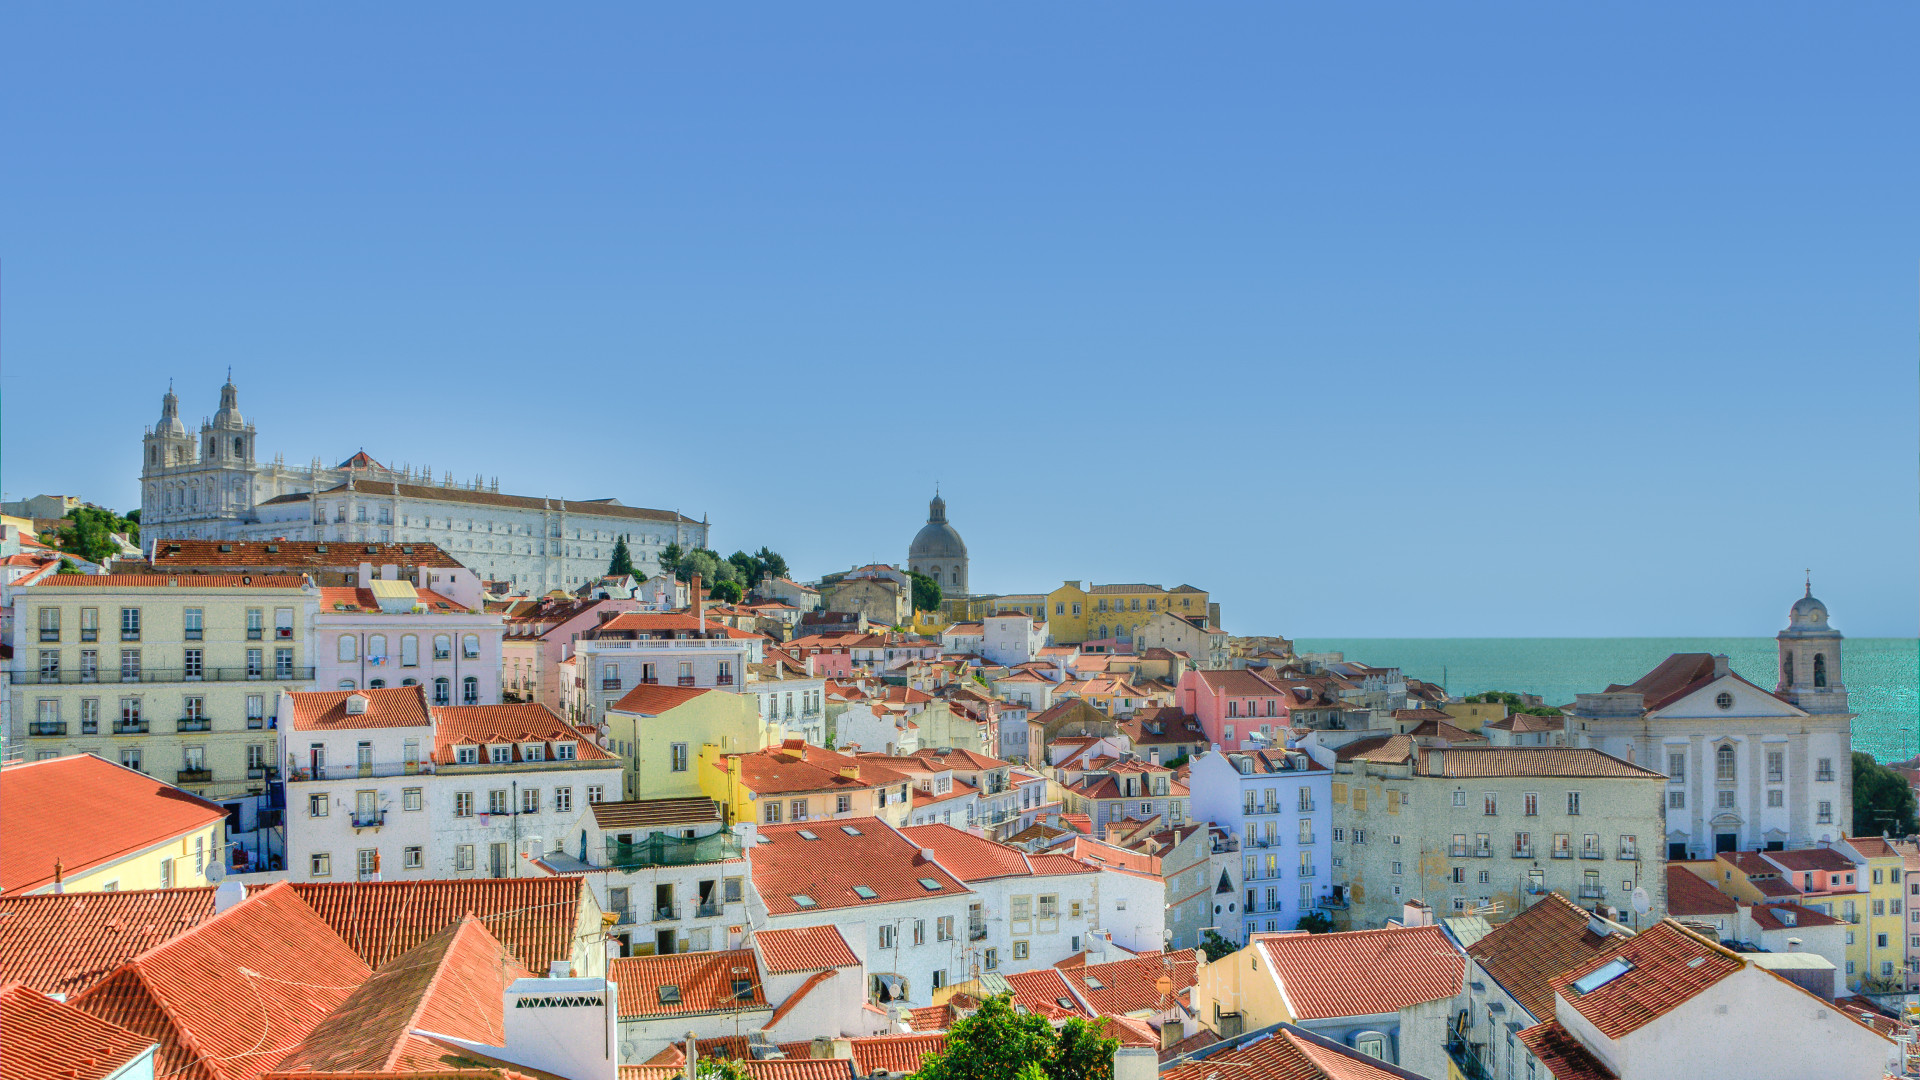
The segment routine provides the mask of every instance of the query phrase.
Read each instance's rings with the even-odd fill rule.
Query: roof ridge
[[[485,928],[469,908],[454,928],[434,965],[435,970],[417,999],[400,1034],[382,1062],[382,1071],[395,1071],[403,1049],[439,985],[449,966],[447,962],[462,936],[472,927]],[[423,941],[416,949],[423,947],[428,943]]]

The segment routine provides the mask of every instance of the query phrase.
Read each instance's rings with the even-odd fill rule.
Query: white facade
[[[984,634],[978,652],[993,663],[1010,666],[1026,663],[1035,659],[1044,645],[1047,634],[1045,625],[1022,613],[1011,613],[987,616],[982,623]]]
[[[813,745],[825,746],[826,729],[824,696],[825,677],[800,677],[788,676],[783,678],[751,678],[746,685],[745,692],[757,698],[762,719],[770,725],[778,725],[782,738],[799,738]]]
[[[966,928],[968,903],[975,899],[971,892],[937,894],[907,902],[895,902],[840,909],[819,909],[769,915],[756,890],[749,890],[749,914],[755,931],[827,925],[836,927],[865,966],[871,995],[877,975],[899,979],[905,996],[888,1002],[921,1007],[932,1003],[931,992],[937,987],[966,980],[971,951]],[[953,927],[949,937],[943,928]]]
[[[1332,865],[1332,770],[1313,762],[1307,753],[1298,750],[1236,753],[1206,752],[1193,759],[1190,783],[1195,818],[1210,821],[1238,837],[1242,857],[1239,925],[1232,925],[1233,940],[1245,941],[1252,933],[1293,930],[1302,916],[1318,909]],[[1223,918],[1216,923],[1224,928],[1237,921]]]
[[[747,665],[764,662],[764,637],[729,637],[621,638],[602,636],[582,636],[574,645],[576,681],[585,680],[584,692],[575,699],[583,706],[577,711],[583,723],[596,724],[604,720],[606,711],[616,705],[626,692],[643,685],[707,687],[738,693],[746,690]],[[711,630],[723,635],[727,628],[713,624]]]

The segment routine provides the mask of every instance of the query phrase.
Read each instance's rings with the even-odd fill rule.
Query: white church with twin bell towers
[[[1633,684],[1609,686],[1603,693],[1579,695],[1566,717],[1568,744],[1587,746],[1666,774],[1664,849],[1669,859],[1712,859],[1717,852],[1793,849],[1837,841],[1852,831],[1851,714],[1842,675],[1842,634],[1830,624],[1826,605],[1811,595],[1810,578],[1804,595],[1791,605],[1788,626],[1777,635],[1778,672],[1771,689],[1732,670],[1725,655],[1676,653]]]
[[[611,498],[572,500],[500,494],[497,480],[456,482],[448,473],[436,482],[428,466],[389,468],[362,451],[329,468],[317,456],[306,466],[288,466],[278,454],[268,463],[257,459],[256,430],[240,414],[237,389],[230,377],[220,391],[219,409],[192,436],[180,418],[178,398],[169,385],[158,424],[145,432],[141,476],[141,533],[145,546],[169,539],[434,543],[487,580],[509,581],[520,591],[571,590],[605,573],[616,541],[625,538],[637,569],[644,575],[657,571],[659,556],[667,544],[709,548],[708,523],[671,511],[626,506]]]

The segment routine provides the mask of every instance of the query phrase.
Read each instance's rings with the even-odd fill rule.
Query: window
[[[443,634],[436,634],[433,640],[433,660],[447,660],[452,658],[452,640],[451,635]]]
[[[475,854],[474,845],[470,844],[456,845],[455,854],[455,869],[459,871],[472,871],[475,867]]]
[[[670,772],[688,772],[688,743],[673,743],[670,747]]]
[[[1832,758],[1820,758],[1817,762],[1815,781],[1832,781],[1834,777]]]
[[[836,797],[836,814],[846,814],[852,811],[851,796],[846,794],[841,794]]]
[[[1817,805],[1817,823],[1826,824],[1831,824],[1833,820],[1832,803],[1826,800],[1820,800]]]
[[[1466,793],[1462,790],[1457,790],[1452,793],[1452,805],[1455,807],[1464,807],[1467,805],[1466,800]]]
[[[471,706],[480,704],[479,683],[478,677],[473,676],[467,676],[463,678],[462,691],[462,704]]]
[[[1676,789],[1668,791],[1668,796],[1667,805],[1669,809],[1685,809],[1685,791]]]
[[[141,610],[137,608],[121,608],[121,641],[140,641],[141,623]]]
[[[403,869],[420,869],[423,865],[423,848],[419,846],[408,846],[403,849]]]
[[[988,970],[997,970],[998,964],[998,952],[997,948],[987,948],[984,953],[984,967]]]
[[[1722,745],[1715,750],[1716,780],[1727,781],[1736,779],[1736,754],[1734,748],[1730,745]]]
[[[420,811],[423,807],[423,789],[416,787],[403,789],[403,796],[402,803],[403,811]]]
[[[477,659],[480,655],[480,639],[478,635],[468,634],[462,637],[462,649],[463,657],[467,659]]]
[[[1539,798],[1538,793],[1530,792],[1523,795],[1523,810],[1524,816],[1538,816],[1539,810]]]
[[[400,637],[400,662],[402,667],[413,667],[418,666],[418,640],[417,635],[407,634]]]
[[[446,677],[442,676],[433,679],[433,704],[443,706],[451,704],[450,680]]]
[[[1715,702],[1717,707],[1723,710],[1729,710],[1733,707],[1734,699],[1730,693],[1726,692],[1721,692],[1716,697]]]
[[[140,682],[141,666],[141,654],[139,649],[122,649],[121,654],[121,682]]]
[[[509,813],[509,793],[507,789],[494,789],[489,791],[489,814],[502,815]]]
[[[294,635],[293,608],[276,608],[275,613],[275,636],[277,640],[290,640]]]
[[[310,855],[310,877],[325,877],[330,876],[330,853],[317,852]]]
[[[137,772],[142,771],[142,762],[141,751],[137,749],[122,749],[120,757],[122,766]]]
[[[897,944],[895,927],[888,923],[883,923],[878,926],[878,948],[887,949],[895,948]]]
[[[328,795],[324,793],[309,793],[309,817],[323,817],[328,816],[330,803]]]
[[[521,793],[521,812],[527,814],[537,814],[540,810],[540,794],[538,788],[522,788]]]
[[[559,813],[571,813],[573,803],[571,787],[559,787],[554,790],[554,810]]]
[[[454,810],[454,816],[461,818],[466,818],[474,816],[474,794],[469,791],[455,793]]]
[[[160,867],[160,888],[172,888],[174,884],[174,860],[169,858],[161,860]]]
[[[1717,791],[1717,809],[1734,809],[1736,805],[1736,792],[1732,790]]]
[[[763,824],[779,824],[782,819],[782,804],[776,799],[766,801],[763,805]]]
[[[604,790],[603,785],[589,785],[586,789],[586,793],[587,801],[589,805],[601,802],[604,798]]]
[[[203,640],[204,620],[203,608],[185,608],[183,614],[183,632],[184,640],[191,641]]]
[[[1029,958],[1030,954],[1029,942],[1025,940],[1017,940],[1013,942],[1013,959],[1018,960],[1024,960]]]
[[[491,763],[498,764],[510,763],[512,759],[512,747],[508,745],[495,745],[489,747],[489,759]]]
[[[293,650],[289,648],[275,648],[275,679],[291,680],[294,676]]]
[[[1484,815],[1489,816],[1497,816],[1497,797],[1495,793],[1489,792],[1484,794]]]
[[[1580,813],[1580,800],[1581,796],[1579,792],[1567,792],[1567,814],[1570,816],[1578,816]]]

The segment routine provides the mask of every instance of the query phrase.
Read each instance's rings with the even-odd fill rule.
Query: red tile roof
[[[1537,1021],[1554,1016],[1553,979],[1567,970],[1613,953],[1628,937],[1621,933],[1596,934],[1590,931],[1592,915],[1558,893],[1550,893],[1513,918],[1498,925],[1467,948],[1467,953]]]
[[[0,832],[0,894],[15,895],[52,887],[57,861],[70,876],[149,849],[225,819],[224,807],[147,775],[88,753],[0,766],[0,805],[13,808]]]
[[[382,614],[382,608],[371,589],[351,586],[330,586],[320,588],[319,614]],[[416,588],[416,603],[432,614],[467,613],[469,608],[429,589]],[[406,614],[413,614],[410,609]]]
[[[1121,1014],[1143,1010],[1169,1007],[1182,991],[1194,986],[1197,978],[1197,952],[1191,948],[1170,953],[1148,952],[1123,960],[1062,968],[1064,975],[1082,997],[1101,1014]],[[1169,981],[1164,996],[1158,984],[1163,978]]]
[[[668,686],[653,684],[642,684],[627,692],[611,708],[616,711],[639,714],[645,716],[657,716],[681,705],[703,694],[717,692],[711,688]]]
[[[1810,927],[1842,925],[1843,920],[1792,902],[1753,904],[1749,909],[1751,918],[1762,930],[1783,930]]]
[[[819,1059],[788,1057],[789,1058],[756,1060],[749,1058],[739,1060],[739,1064],[752,1080],[851,1080],[850,1063],[848,1059]]]
[[[1632,692],[1642,694],[1646,711],[1658,710],[1713,681],[1714,657],[1706,653],[1678,653],[1671,655],[1647,674],[1632,684],[1611,684],[1606,689],[1607,693]]]
[[[945,1051],[947,1036],[943,1034],[904,1034],[851,1039],[853,1068],[857,1076],[868,1076],[881,1071],[898,1074],[908,1074],[917,1072],[928,1055]]]
[[[752,943],[758,948],[768,974],[781,974],[853,966],[859,963],[838,928],[831,924],[799,928],[762,930],[755,933]]]
[[[1615,1040],[1658,1018],[1744,967],[1745,963],[1734,954],[1665,919],[1621,944],[1611,957],[1600,957],[1571,969],[1551,981],[1553,991],[1564,998],[1605,1037]],[[1583,994],[1575,989],[1573,983],[1614,960],[1625,960],[1631,968]]]
[[[231,541],[166,539],[156,544],[151,561],[157,569],[217,567],[272,567],[347,568],[366,562],[377,566],[422,567],[460,569],[463,565],[433,543],[392,543],[281,541]]]
[[[366,980],[372,972],[300,898],[291,886],[283,883],[267,888],[179,936],[140,955],[72,1001],[77,1007],[161,1043],[155,1074],[192,1080],[254,1080],[266,1072]]]
[[[134,957],[194,927],[214,915],[212,887],[0,897],[0,982],[20,981],[41,992],[77,995]]]
[[[1734,900],[1697,875],[1683,867],[1669,864],[1666,869],[1668,911],[1675,917],[1729,915],[1737,912],[1738,906]]]
[[[132,588],[184,588],[200,590],[234,588],[275,589],[300,589],[308,583],[302,575],[182,574],[112,574],[96,575],[74,574],[50,576],[34,583],[30,588],[61,587]]]
[[[0,1068],[0,1078],[7,1080],[101,1080],[137,1059],[155,1041],[104,1020],[74,1006],[59,1002],[21,983],[0,987]]]
[[[1459,994],[1465,962],[1439,926],[1416,926],[1317,934],[1262,935],[1255,938],[1298,1019],[1311,1020],[1394,1012],[1403,1007]]]
[[[1159,1045],[1159,1037],[1150,1024],[1143,1020],[1111,1015],[1101,1017],[1093,1026],[1096,1032],[1105,1037],[1114,1039],[1122,1046],[1145,1046],[1157,1049]]]
[[[435,734],[434,762],[443,765],[455,764],[457,746],[511,743],[513,761],[522,761],[521,743],[545,743],[544,760],[554,761],[554,743],[565,743],[574,745],[577,761],[615,761],[614,757],[575,729],[545,705],[538,703],[512,703],[508,704],[469,706],[439,706],[434,708]]]
[[[1095,1014],[1076,996],[1073,985],[1060,970],[1045,968],[1005,976],[1012,989],[1015,1004],[1050,1020],[1072,1016],[1090,1020]]]
[[[1033,871],[1025,854],[1020,850],[990,841],[943,823],[901,828],[901,833],[918,846],[932,850],[938,862],[962,881],[980,881],[1000,878],[1031,875]]]
[[[687,953],[615,959],[609,962],[608,978],[619,986],[619,1015],[623,1018],[672,1016],[768,1008],[754,951],[742,949],[701,953]],[[679,1000],[662,1000],[665,988],[677,988]],[[751,983],[742,993],[734,990],[736,980]]]
[[[808,910],[792,899],[795,894],[809,897],[817,909],[836,909],[923,899],[931,895],[955,896],[969,893],[963,884],[935,863],[921,858],[919,845],[876,818],[855,818],[797,824],[761,826],[750,858],[755,885],[770,915]],[[853,891],[857,885],[875,892],[872,898],[861,897]],[[923,877],[940,887],[931,891],[919,882]],[[818,839],[807,840],[798,833],[812,832]]]
[[[1808,848],[1765,852],[1762,857],[1782,868],[1791,872],[1818,871],[1831,871],[1848,872],[1856,869],[1856,864],[1836,850],[1828,848]]]
[[[1557,1022],[1550,1021],[1521,1030],[1517,1036],[1527,1048],[1545,1067],[1554,1080],[1616,1080],[1616,1075]]]
[[[1874,836],[1870,837],[1847,837],[1848,844],[1866,858],[1892,858],[1903,857],[1887,841],[1884,837]]]
[[[1208,1080],[1213,1077],[1235,1080],[1401,1080],[1412,1075],[1290,1025],[1281,1026],[1272,1037],[1248,1041],[1238,1047],[1211,1053],[1207,1057],[1190,1060],[1159,1073],[1160,1080]]]
[[[790,739],[787,744],[751,753],[727,755],[726,761],[739,761],[741,782],[749,790],[761,795],[856,790],[908,782],[909,778],[896,770],[879,764],[870,758],[847,755]],[[843,775],[846,769],[854,769],[854,775]]]
[[[425,727],[431,725],[425,686],[418,685],[407,687],[377,688],[347,691],[294,692],[290,694],[292,705],[291,730],[314,731],[365,728]],[[362,713],[349,712],[349,701],[355,697],[364,702]]]
[[[544,975],[554,961],[571,960],[585,886],[579,877],[520,878],[368,882],[296,883],[291,887],[371,967],[381,967],[471,913],[528,970]]]
[[[493,1046],[505,1045],[502,994],[515,979],[532,976],[470,915],[440,931],[373,974],[277,1064],[278,1070],[307,1072],[390,1071],[438,1067],[446,1052],[444,1045],[412,1034],[418,1029]]]

